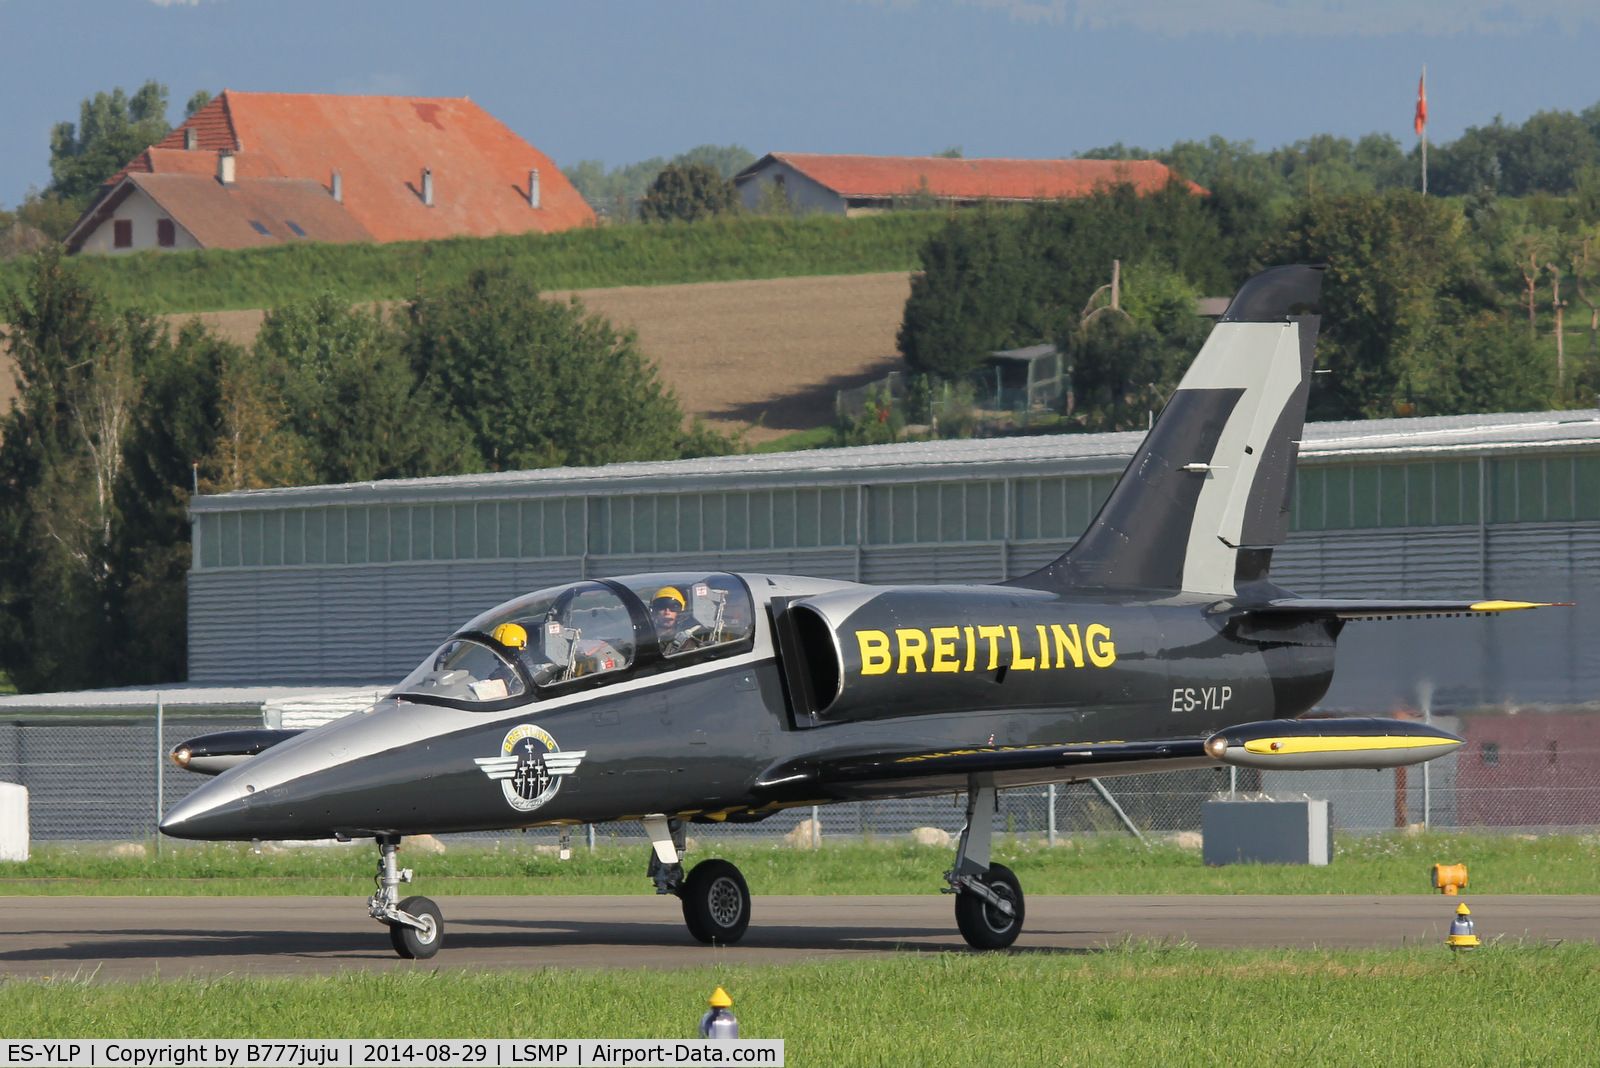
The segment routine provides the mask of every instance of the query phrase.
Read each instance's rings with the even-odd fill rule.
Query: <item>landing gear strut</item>
[[[643,821],[653,843],[648,872],[655,884],[657,894],[674,894],[680,897],[685,923],[692,936],[703,943],[726,945],[736,943],[744,934],[750,921],[751,897],[746,882],[736,866],[724,860],[713,859],[700,862],[685,876],[681,861],[685,845],[684,828],[681,820],[655,814]]]
[[[969,779],[965,827],[960,838],[953,868],[944,874],[948,885],[941,892],[955,895],[955,912],[958,929],[967,943],[975,949],[1003,949],[1013,944],[1020,933],[1024,918],[1024,896],[1019,881],[1008,867],[989,861],[996,792],[992,777],[973,775]]]
[[[416,896],[399,899],[398,885],[412,881],[414,871],[397,867],[399,836],[385,835],[376,839],[380,852],[376,881],[377,889],[368,902],[370,915],[389,927],[390,940],[397,954],[406,959],[429,959],[437,953],[442,943],[443,926],[441,913],[436,904],[426,897]]]

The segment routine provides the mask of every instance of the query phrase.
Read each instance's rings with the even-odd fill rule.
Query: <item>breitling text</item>
[[[1081,629],[1075,624],[1061,625],[1004,626],[1000,625],[895,629],[893,636],[881,630],[857,630],[862,676],[883,674],[983,672],[1000,670],[1043,670],[1090,665],[1100,668],[1110,667],[1117,658],[1111,628],[1095,622]]]

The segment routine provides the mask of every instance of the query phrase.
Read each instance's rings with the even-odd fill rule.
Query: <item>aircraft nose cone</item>
[[[207,840],[247,840],[255,837],[246,825],[248,813],[244,788],[234,781],[214,781],[199,788],[167,812],[158,825],[162,834],[177,838]]]

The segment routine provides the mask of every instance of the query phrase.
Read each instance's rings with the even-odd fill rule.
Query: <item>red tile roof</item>
[[[594,213],[549,158],[468,99],[224,92],[107,183],[113,187],[125,173],[215,174],[217,153],[235,151],[238,178],[288,177],[313,180],[327,187],[335,170],[341,172],[344,209],[378,241],[416,240],[502,233],[551,232],[594,223]],[[421,169],[431,168],[435,190],[433,208],[421,203]],[[528,171],[536,169],[540,176],[541,208],[528,206]],[[185,150],[186,132],[195,128],[198,144],[196,151]]]
[[[963,200],[990,199],[1025,200],[1085,196],[1102,186],[1129,183],[1140,193],[1151,193],[1165,186],[1174,173],[1158,161],[967,159],[790,153],[772,153],[745,170],[740,177],[758,170],[769,158],[778,160],[844,197],[885,198],[920,193],[924,184],[935,197]],[[1205,192],[1197,184],[1186,182],[1193,192]]]
[[[275,177],[241,178],[225,187],[211,174],[134,172],[80,221],[68,239],[68,248],[75,252],[136,188],[148,194],[172,219],[206,248],[239,248],[301,240],[338,242],[371,241],[373,236],[314,180]],[[269,232],[262,234],[252,223],[259,223]],[[288,223],[293,222],[303,232],[295,233]]]

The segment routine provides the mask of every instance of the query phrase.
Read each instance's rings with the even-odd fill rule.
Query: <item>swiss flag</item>
[[[1427,103],[1425,89],[1425,72],[1419,81],[1418,97],[1416,107],[1414,121],[1414,129],[1419,136],[1423,134],[1427,119]]]

